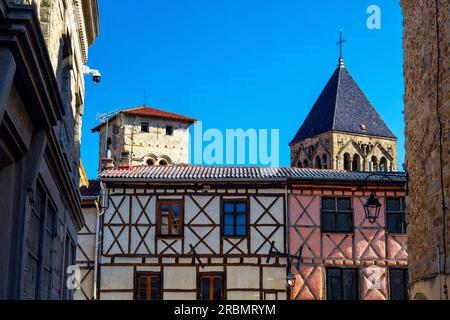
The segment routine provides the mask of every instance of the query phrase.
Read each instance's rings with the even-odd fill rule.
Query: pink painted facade
[[[406,234],[388,234],[385,223],[386,219],[385,202],[386,197],[404,197],[404,191],[380,192],[376,195],[382,204],[379,220],[374,224],[370,224],[365,217],[363,205],[370,194],[362,192],[348,190],[293,190],[289,200],[289,226],[290,252],[293,256],[297,255],[300,246],[304,246],[300,268],[292,267],[292,271],[296,276],[295,286],[291,291],[291,300],[327,300],[327,268],[351,268],[357,270],[358,298],[362,300],[382,300],[390,298],[389,272],[391,268],[407,268]],[[353,232],[339,234],[322,232],[321,223],[321,215],[322,197],[350,197],[353,219]]]

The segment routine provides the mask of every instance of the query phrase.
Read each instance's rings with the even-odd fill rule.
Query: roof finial
[[[338,44],[340,48],[340,54],[339,58],[338,67],[344,67],[343,52],[342,47],[344,42],[345,44],[346,40],[343,39],[342,34],[342,29],[340,32],[340,38],[338,42],[335,44]]]

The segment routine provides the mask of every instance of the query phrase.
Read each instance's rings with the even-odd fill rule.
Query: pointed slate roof
[[[338,67],[333,74],[297,133],[290,145],[294,144],[302,140],[330,131],[336,131],[378,136],[397,139],[382,119],[368,99],[342,63]]]

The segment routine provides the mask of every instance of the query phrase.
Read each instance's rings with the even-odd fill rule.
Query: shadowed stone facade
[[[410,290],[412,299],[448,299],[448,287],[450,280],[448,273],[450,269],[450,218],[449,214],[450,196],[449,140],[450,136],[450,76],[449,72],[450,62],[449,46],[450,32],[449,1],[420,0],[422,1],[401,1],[404,20],[404,44],[405,108],[406,136],[406,161],[409,174],[409,196],[407,209],[409,226],[409,238],[408,242],[409,256]]]
[[[74,296],[66,285],[68,267],[75,264],[75,254],[77,234],[84,224],[78,189],[80,180],[79,159],[80,134],[84,100],[84,81],[83,67],[87,57],[87,48],[98,36],[98,16],[96,0],[77,1],[72,0],[12,1],[0,0],[0,102],[0,244],[0,299],[70,299]]]

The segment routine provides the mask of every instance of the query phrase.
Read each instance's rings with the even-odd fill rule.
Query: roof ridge
[[[336,89],[336,95],[334,105],[333,121],[332,125],[332,129],[333,131],[335,127],[336,113],[337,105],[338,101],[338,97],[341,80],[341,73],[342,69],[346,69],[345,68],[344,66],[338,66],[339,71],[338,72],[338,77]]]

